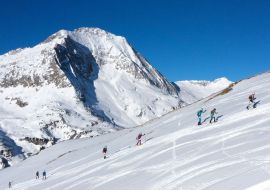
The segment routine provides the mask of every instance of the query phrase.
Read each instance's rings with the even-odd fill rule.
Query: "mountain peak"
[[[68,31],[66,30],[61,30],[56,33],[48,37],[44,42],[43,42],[39,44],[44,44],[49,43],[56,39],[63,39],[67,37],[68,33]]]
[[[114,35],[101,29],[83,27],[73,31],[61,30],[49,37],[43,42],[32,48],[18,49],[0,57],[0,99],[2,103],[1,118],[12,118],[0,123],[0,139],[2,134],[6,134],[8,139],[3,150],[8,151],[12,146],[21,151],[11,151],[16,156],[23,154],[27,157],[40,150],[41,146],[47,147],[54,143],[56,138],[60,141],[79,138],[92,137],[116,131],[122,128],[134,127],[167,113],[183,105],[176,88],[141,55],[127,41],[124,37]],[[1,133],[1,131],[8,132],[11,130],[19,132],[10,137],[8,133]],[[18,124],[21,130],[17,130]]]

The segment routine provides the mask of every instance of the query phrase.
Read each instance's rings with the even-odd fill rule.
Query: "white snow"
[[[129,44],[124,37],[114,35],[98,28],[81,28],[72,32],[61,30],[33,48],[17,49],[0,56],[0,83],[9,83],[4,87],[0,87],[0,137],[6,142],[1,142],[0,150],[11,150],[15,157],[8,157],[9,164],[13,165],[17,159],[22,160],[30,154],[36,154],[42,146],[20,140],[26,137],[45,139],[54,137],[59,141],[75,138],[93,137],[112,132],[123,127],[127,128],[136,126],[167,113],[184,104],[179,98],[177,90]],[[64,50],[68,36],[79,46],[72,53],[83,56],[91,54],[94,58],[90,64],[93,71],[83,70],[88,65],[82,65],[82,75],[79,76],[76,72],[78,65],[72,66],[71,62],[76,56],[70,58],[65,56],[60,64],[68,64],[69,71],[61,70],[54,60],[59,60],[55,49],[59,44]],[[86,97],[86,102],[80,101],[77,88],[83,89],[81,93]],[[16,103],[18,99],[29,104],[24,107],[19,107]],[[25,82],[25,87],[21,84],[15,85],[18,80]],[[32,84],[37,76],[40,84]],[[69,75],[76,81],[71,82]],[[45,147],[51,146],[49,142]],[[53,80],[58,77],[58,82]],[[51,76],[56,72],[57,76]],[[85,105],[89,106],[86,110]]]
[[[211,82],[212,81],[199,81],[193,80],[187,81],[189,80],[183,81],[178,81],[173,84],[177,85],[180,89],[180,98],[184,101],[189,104],[197,101],[201,99],[211,95],[215,93],[228,87],[232,82],[227,79],[228,78],[223,77],[215,80]]]
[[[80,189],[142,189],[149,190],[164,189],[168,190],[175,189],[217,190],[264,189],[270,189],[269,179],[270,175],[270,147],[269,140],[270,132],[269,128],[270,114],[269,110],[270,106],[270,72],[237,83],[229,93],[217,97],[207,102],[208,98],[168,114],[141,127],[127,129],[93,138],[80,139],[62,142],[48,148],[16,165],[5,169],[0,172],[0,189],[7,189],[10,181],[14,183],[13,189],[26,190],[44,189],[48,190],[59,189],[63,190]],[[245,110],[248,103],[248,97],[251,92],[256,92],[257,109]],[[210,112],[214,107],[218,110],[218,123],[208,125]],[[135,147],[136,137],[139,132],[146,133],[143,146]],[[202,107],[208,111],[202,115],[203,125],[197,127],[197,111]],[[47,173],[48,180],[35,179],[35,171],[43,172],[44,169]],[[102,149],[104,145],[108,145],[108,159],[102,159]]]

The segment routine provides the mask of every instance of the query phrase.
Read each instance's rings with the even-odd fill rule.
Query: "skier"
[[[39,171],[37,171],[36,174],[36,179],[39,179]]]
[[[43,179],[47,180],[46,179],[46,171],[44,169],[43,175]]]
[[[103,149],[104,159],[106,159],[107,147],[107,145],[105,145],[105,147]]]
[[[198,111],[197,114],[197,115],[199,119],[198,125],[201,125],[201,114],[206,112],[208,110],[203,111],[203,108],[200,108],[202,109]]]
[[[255,106],[255,102],[253,101],[257,98],[255,98],[255,93],[251,93],[253,94],[249,96],[249,103],[246,109],[249,109],[249,107],[253,102],[253,108],[257,108]]]
[[[215,107],[211,112],[211,117],[210,124],[213,118],[214,120],[215,123],[216,121],[214,115],[214,114],[218,114],[218,111],[217,113]]]
[[[9,188],[12,188],[12,182],[9,182]]]
[[[135,145],[139,146],[139,142],[141,146],[141,137],[144,136],[146,136],[144,135],[146,134],[142,135],[141,131],[140,133],[136,139],[138,140],[137,144]]]

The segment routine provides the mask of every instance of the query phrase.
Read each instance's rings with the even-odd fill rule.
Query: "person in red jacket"
[[[255,93],[252,93],[249,97],[249,106],[248,104],[247,109],[249,109],[249,107],[252,103],[253,104],[253,108],[255,108],[255,104],[254,100],[257,99],[255,97]]]
[[[137,145],[136,143],[137,146],[141,145],[141,137],[146,135],[144,134],[143,136],[142,133],[140,133],[136,139],[138,140]],[[140,143],[140,144],[139,145],[139,143]]]
[[[106,159],[107,147],[107,145],[105,145],[105,147],[103,149],[104,159]]]

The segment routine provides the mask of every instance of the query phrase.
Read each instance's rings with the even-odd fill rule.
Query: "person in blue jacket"
[[[43,176],[43,181],[45,179],[46,181],[46,171],[44,169]]]
[[[199,119],[198,125],[201,125],[201,114],[206,112],[208,110],[203,111],[203,108],[200,108],[202,109],[198,111],[197,114],[197,115]]]

